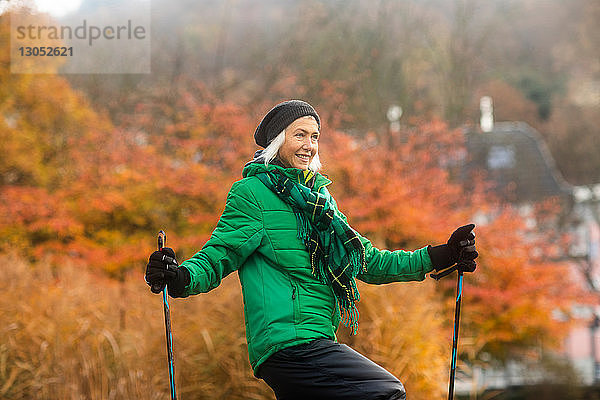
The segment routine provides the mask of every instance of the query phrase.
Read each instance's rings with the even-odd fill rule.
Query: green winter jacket
[[[207,292],[217,287],[223,278],[234,271],[238,271],[243,293],[245,325],[250,362],[256,375],[259,367],[270,355],[284,348],[308,342],[316,338],[327,338],[335,340],[335,333],[340,322],[339,310],[332,289],[313,276],[307,250],[297,233],[296,217],[290,206],[284,202],[255,176],[261,169],[252,164],[243,170],[244,179],[234,183],[228,195],[224,212],[210,238],[199,252],[180,265],[189,269],[191,281],[182,296]],[[367,272],[359,274],[358,279],[368,283],[379,284],[400,281],[421,281],[433,268],[426,246],[413,252],[380,250],[372,246],[369,240],[361,236],[366,252]],[[302,183],[303,170],[270,165],[262,170],[277,168],[283,170],[285,174]],[[314,190],[329,185],[332,181],[317,173]]]

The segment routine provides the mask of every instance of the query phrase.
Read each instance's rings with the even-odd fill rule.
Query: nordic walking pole
[[[452,357],[450,375],[449,391],[448,396],[448,400],[453,400],[454,390],[455,375],[457,360],[458,334],[459,330],[460,312],[461,301],[462,297],[463,277],[463,273],[461,269],[457,267],[458,271],[457,292],[455,311],[453,340]]]
[[[456,367],[458,354],[457,347],[458,349],[458,339],[460,316],[460,310],[462,297],[463,281],[463,269],[466,265],[462,265],[466,261],[459,261],[458,263],[451,267],[436,274],[429,275],[434,279],[439,281],[442,278],[448,275],[456,269],[458,273],[457,290],[457,294],[455,308],[454,327],[453,338],[452,353],[449,388],[448,400],[453,400]],[[470,243],[468,241],[461,241],[459,246],[466,246]]]
[[[174,370],[174,364],[173,349],[170,318],[170,310],[168,302],[167,289],[166,283],[162,291],[163,291],[163,300],[166,335],[166,339],[167,353],[169,365],[170,388],[171,400],[177,400],[175,385]],[[162,229],[158,234],[158,250],[161,251],[166,244],[166,234]]]

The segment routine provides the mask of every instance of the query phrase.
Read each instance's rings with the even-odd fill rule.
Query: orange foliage
[[[477,228],[477,238],[480,255],[478,272],[468,279],[469,286],[465,293],[466,312],[464,321],[466,326],[465,330],[472,340],[474,352],[487,352],[492,354],[498,359],[504,359],[536,346],[555,347],[560,344],[560,339],[566,334],[570,324],[556,316],[556,312],[568,317],[572,305],[577,301],[583,300],[585,296],[581,288],[572,280],[568,265],[548,262],[533,256],[537,253],[545,251],[553,245],[546,241],[548,237],[525,227],[523,222],[513,210],[506,209],[490,223]]]
[[[450,183],[448,169],[444,168],[458,165],[463,155],[461,144],[463,139],[459,132],[448,132],[445,125],[439,121],[419,125],[416,129],[405,129],[401,134],[378,138],[372,133],[361,139],[355,139],[338,132],[326,133],[323,137],[322,152],[326,171],[335,182],[331,189],[353,226],[368,237],[379,238],[381,246],[397,248],[421,245],[434,241],[446,240],[451,228],[456,227],[468,219],[471,211],[468,207],[469,200],[462,191],[461,185]]]

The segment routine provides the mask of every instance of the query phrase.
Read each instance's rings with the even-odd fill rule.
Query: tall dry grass
[[[68,264],[55,269],[42,263],[30,265],[13,257],[0,257],[4,277],[0,284],[0,399],[169,399],[169,386],[161,296],[151,295],[141,275],[128,277],[122,284]],[[228,279],[220,289],[220,296],[198,296],[193,300],[171,300],[178,397],[185,399],[273,399],[272,392],[263,382],[253,378],[247,359],[238,280]]]
[[[0,399],[167,399],[169,390],[161,296],[151,294],[143,282],[142,269],[121,283],[69,264],[54,268],[42,263],[31,265],[14,257],[0,257],[3,274],[0,301]],[[272,392],[263,382],[254,378],[247,357],[239,282],[233,277],[225,280],[216,292],[187,299],[171,299],[177,387],[179,399],[274,399]],[[436,311],[423,294],[432,288],[408,286],[368,287],[363,284],[363,294],[360,335],[346,340],[342,332],[340,340],[353,342],[357,349],[384,365],[404,381],[413,400],[441,398],[441,383],[445,384],[445,373],[441,363],[446,359],[445,343],[440,343],[440,324],[425,313]]]

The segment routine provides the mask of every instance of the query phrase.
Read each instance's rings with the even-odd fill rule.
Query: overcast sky
[[[36,5],[37,4],[40,11],[46,12],[58,17],[62,16],[68,13],[76,10],[80,5],[83,0],[35,0]]]

